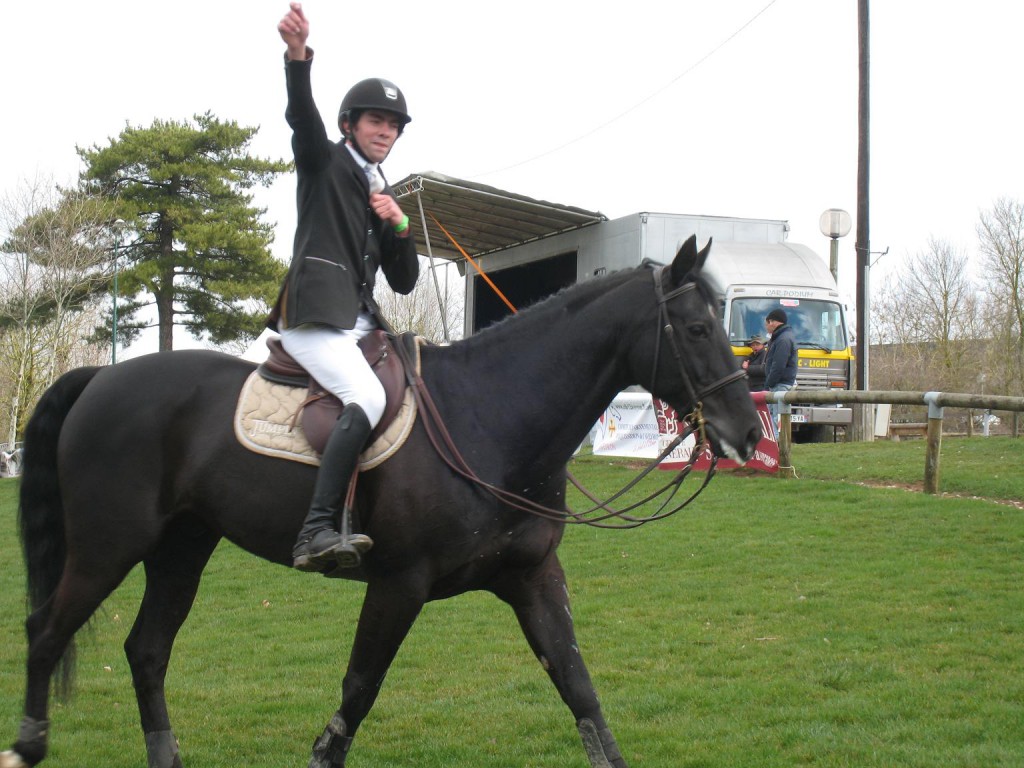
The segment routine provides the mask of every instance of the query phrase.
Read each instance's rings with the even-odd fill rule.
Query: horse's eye
[[[707,339],[710,335],[710,329],[706,323],[695,322],[688,325],[687,328],[688,334],[695,339]]]

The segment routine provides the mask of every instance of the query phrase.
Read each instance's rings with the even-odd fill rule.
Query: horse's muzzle
[[[742,465],[746,463],[754,454],[761,437],[761,429],[759,424],[751,428],[742,439],[740,445],[734,445],[720,435],[713,424],[708,423],[707,428],[708,437],[714,453],[719,457],[731,459]]]

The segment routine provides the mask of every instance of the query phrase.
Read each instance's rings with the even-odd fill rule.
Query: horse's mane
[[[640,270],[646,271],[646,264],[636,267],[617,270],[593,279],[569,285],[513,314],[508,315],[468,338],[455,343],[460,344],[472,343],[489,344],[493,342],[495,336],[502,336],[508,332],[509,325],[515,328],[524,323],[545,323],[554,321],[555,316],[564,321],[564,310],[575,312],[635,277]]]
[[[660,269],[663,265],[646,259],[638,266],[617,270],[593,279],[569,285],[513,314],[508,315],[469,337],[455,342],[452,346],[474,345],[489,345],[507,333],[510,326],[515,330],[523,323],[536,324],[564,322],[566,309],[572,314],[594,301],[633,279],[640,273],[648,276],[651,270]],[[705,301],[713,310],[717,310],[714,291],[699,269],[687,274],[684,280],[694,282]]]

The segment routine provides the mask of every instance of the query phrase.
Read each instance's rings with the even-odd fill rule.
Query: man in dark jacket
[[[765,389],[765,372],[766,348],[760,334],[756,334],[748,341],[752,351],[740,365],[747,372],[749,391],[761,391]]]
[[[344,140],[331,142],[312,96],[310,74],[314,51],[306,45],[310,27],[299,2],[293,2],[277,28],[287,47],[285,66],[288,100],[286,118],[293,131],[292,143],[297,175],[297,223],[290,269],[267,324],[280,333],[284,348],[323,386],[344,402],[344,410],[325,445],[309,511],[292,554],[295,569],[319,572],[335,562],[344,567],[355,567],[373,542],[364,534],[341,535],[336,529],[338,514],[366,439],[384,414],[385,392],[356,343],[377,327],[387,327],[372,296],[378,268],[382,268],[391,288],[406,295],[415,287],[419,270],[416,244],[409,231],[409,221],[378,168],[410,120],[403,94],[394,84],[382,79],[363,80],[351,88],[342,101],[338,122]]]
[[[795,387],[798,361],[798,351],[793,330],[787,323],[788,318],[784,310],[777,308],[769,312],[765,320],[765,326],[771,336],[765,360],[765,389],[774,392],[787,391]],[[777,437],[778,433],[780,405],[773,402],[769,405]]]

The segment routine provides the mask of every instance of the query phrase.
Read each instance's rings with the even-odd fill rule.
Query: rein
[[[594,506],[583,512],[551,508],[485,481],[474,472],[460,453],[446,427],[425,383],[409,360],[407,351],[401,343],[395,347],[403,361],[407,377],[423,421],[427,436],[438,455],[456,473],[489,493],[510,507],[553,521],[603,528],[632,528],[676,514],[696,498],[704,489],[715,474],[718,458],[713,456],[704,481],[694,492],[674,507],[669,506],[708,444],[701,398],[746,375],[742,370],[726,376],[697,392],[683,364],[683,360],[667,310],[667,302],[697,287],[692,281],[666,294],[662,288],[662,275],[668,267],[654,272],[655,291],[658,301],[660,331],[657,338],[653,373],[656,374],[662,333],[667,337],[687,393],[695,405],[693,411],[682,419],[686,426],[661,453],[632,480],[605,501],[601,501],[581,485],[569,470],[566,477]],[[661,488],[650,493],[641,500],[619,509],[609,506],[634,488],[690,435],[696,435],[696,443],[686,464]],[[667,494],[660,507],[649,515],[635,516],[629,513]]]

